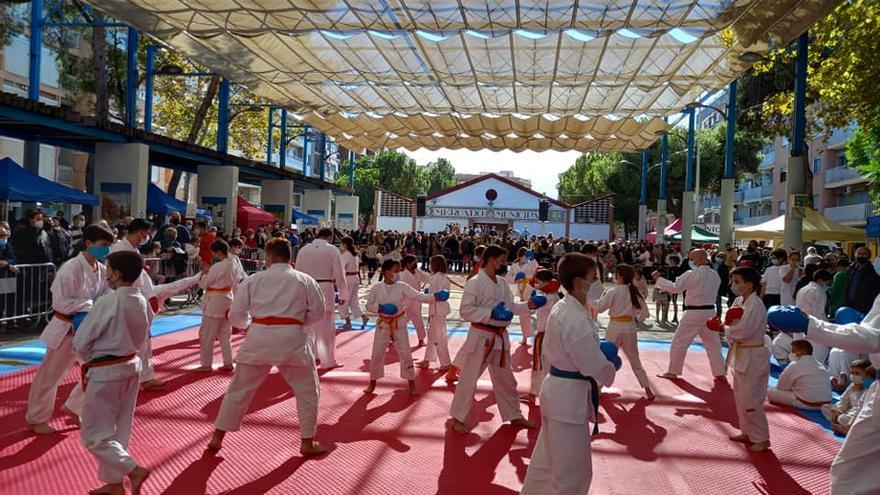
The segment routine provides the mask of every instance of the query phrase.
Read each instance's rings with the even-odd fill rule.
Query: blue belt
[[[599,433],[598,421],[599,401],[600,390],[597,383],[593,377],[586,376],[576,371],[561,370],[551,365],[549,372],[550,375],[561,378],[588,381],[591,387],[590,398],[591,402],[596,418],[592,434],[594,435]]]

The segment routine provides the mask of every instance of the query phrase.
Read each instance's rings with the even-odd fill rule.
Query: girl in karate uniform
[[[618,265],[615,269],[615,287],[610,290],[604,292],[598,300],[590,301],[591,307],[598,313],[609,312],[610,319],[606,332],[606,340],[615,343],[623,352],[631,366],[633,372],[639,383],[644,388],[647,400],[653,400],[655,396],[651,388],[647,374],[640,360],[637,337],[637,332],[640,322],[644,322],[649,316],[646,302],[633,282],[635,274],[634,269],[628,265]]]
[[[530,382],[530,392],[520,396],[520,401],[531,404],[535,402],[540,392],[541,385],[547,374],[548,368],[543,361],[543,345],[550,313],[553,307],[561,298],[559,292],[560,286],[559,281],[554,278],[553,272],[547,269],[539,269],[534,276],[534,286],[538,292],[546,297],[547,303],[536,311],[537,323],[537,332],[535,336]]]
[[[407,284],[417,291],[420,292],[428,281],[429,275],[417,267],[417,258],[412,255],[405,255],[400,262],[399,280]],[[410,300],[404,308],[406,318],[413,323],[418,337],[418,346],[425,346],[426,330],[422,316],[421,303],[417,300]]]
[[[407,329],[407,305],[414,302],[429,302],[443,297],[442,292],[438,294],[423,294],[404,282],[399,281],[400,262],[387,258],[381,265],[383,281],[371,287],[367,302],[367,310],[378,315],[371,357],[369,385],[363,390],[365,394],[373,394],[378,379],[384,377],[384,357],[389,344],[393,344],[397,352],[400,365],[400,377],[408,381],[410,395],[417,395],[413,363]]]
[[[448,315],[451,311],[449,301],[431,301],[429,305],[428,336],[424,359],[416,365],[421,368],[428,368],[432,361],[439,359],[440,365],[439,371],[444,372],[450,370],[451,362],[448,347],[448,338],[446,324]],[[440,291],[450,292],[451,283],[447,275],[447,264],[444,255],[436,255],[431,258],[429,267],[431,275],[428,281],[428,294],[434,294]]]
[[[352,330],[351,317],[362,318],[362,330],[370,318],[363,312],[359,304],[358,291],[360,283],[359,268],[359,257],[358,252],[351,237],[346,236],[342,239],[340,248],[342,255],[342,260],[345,272],[347,287],[349,291],[348,297],[344,297],[345,303],[339,306],[339,311],[340,315],[345,321],[344,330]]]
[[[528,301],[531,291],[530,283],[539,267],[532,252],[524,247],[520,247],[517,252],[517,258],[511,265],[505,277],[507,281],[515,287],[514,291],[517,295],[520,302]],[[522,335],[521,344],[527,345],[527,339],[532,333],[532,328],[531,313],[522,313],[518,315],[521,327]]]
[[[218,261],[213,264],[206,275],[201,278],[200,287],[205,291],[202,303],[203,320],[199,330],[200,348],[200,366],[193,371],[206,372],[212,371],[214,347],[215,340],[219,340],[223,360],[223,364],[219,369],[223,371],[233,371],[233,359],[231,345],[231,335],[232,325],[228,318],[229,309],[233,300],[233,291],[239,280],[239,273],[233,259],[228,256],[228,244],[221,239],[213,241],[210,247],[212,254]]]
[[[742,317],[734,320],[726,327],[726,336],[730,345],[727,361],[734,369],[733,388],[741,434],[729,437],[734,441],[747,443],[751,452],[764,452],[770,447],[769,428],[764,407],[764,402],[767,392],[770,367],[770,353],[765,342],[764,337],[767,327],[766,309],[758,294],[761,282],[761,277],[756,270],[750,267],[740,267],[731,271],[732,289],[735,294],[741,294],[734,302],[729,311],[735,308],[742,308]]]

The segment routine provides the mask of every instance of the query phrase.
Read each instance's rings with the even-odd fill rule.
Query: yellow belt
[[[758,344],[743,344],[734,342],[732,347],[729,351],[725,361],[725,370],[729,369],[729,365],[733,358],[734,354],[739,358],[740,350],[745,349],[762,348],[766,346],[762,343]]]
[[[398,318],[404,314],[403,310],[399,314],[391,316],[380,314],[378,316],[380,322],[385,322],[388,326],[389,333],[391,341],[394,342],[395,340],[395,333],[398,328]]]

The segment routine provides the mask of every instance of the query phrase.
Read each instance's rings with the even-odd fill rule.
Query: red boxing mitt
[[[149,300],[149,304],[154,314],[158,314],[159,312],[160,305],[157,297],[150,297]]]
[[[743,307],[733,307],[729,308],[725,315],[724,323],[727,325],[730,325],[737,320],[741,319],[744,313]]]
[[[541,290],[546,293],[551,293],[558,292],[560,288],[560,283],[557,279],[553,279],[546,284],[544,286]]]
[[[717,332],[724,332],[724,324],[719,316],[714,316],[706,321],[706,325],[709,330]]]

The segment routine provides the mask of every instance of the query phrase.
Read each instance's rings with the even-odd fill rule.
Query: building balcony
[[[756,186],[748,188],[743,191],[744,195],[744,202],[751,202],[758,201],[764,198],[772,196],[772,185],[768,185],[764,186]]]
[[[847,127],[841,128],[835,128],[832,133],[827,142],[827,149],[836,150],[842,150],[845,148],[846,144],[854,132],[856,127],[854,124]]]
[[[868,179],[862,175],[858,169],[854,167],[835,167],[825,171],[825,189],[831,189],[861,183],[868,182]]]
[[[823,213],[825,217],[832,221],[843,224],[850,225],[865,225],[867,217],[871,216],[873,206],[869,203],[863,203],[851,205],[825,208]]]
[[[774,218],[772,215],[761,215],[759,216],[754,216],[744,217],[741,223],[747,226],[760,224],[768,221]]]
[[[766,149],[763,153],[763,158],[759,165],[758,169],[772,169],[775,164],[775,151],[771,148],[768,152]]]
[[[734,204],[740,204],[744,203],[744,191],[740,189],[739,189],[734,192]]]

